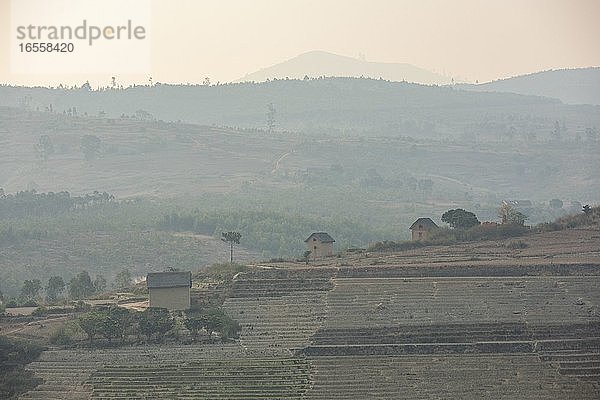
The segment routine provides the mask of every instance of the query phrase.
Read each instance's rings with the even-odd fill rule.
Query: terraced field
[[[309,344],[310,338],[318,329],[327,317],[325,308],[327,292],[332,286],[329,279],[323,278],[311,278],[305,279],[289,278],[287,279],[246,279],[236,282],[230,298],[226,300],[224,306],[231,316],[240,322],[242,329],[241,344],[249,348],[267,348],[300,349]]]
[[[536,355],[508,354],[490,354],[478,355],[462,355],[408,356],[314,357],[309,359],[316,371],[313,386],[306,399],[496,399],[597,399],[600,393],[597,385],[575,381],[560,374],[540,361]]]
[[[144,346],[125,349],[85,350],[64,350],[46,351],[39,360],[27,367],[46,382],[21,397],[23,399],[173,399],[237,399],[260,398],[297,399],[308,389],[309,377],[309,366],[305,359],[268,351],[249,352],[237,345],[222,346]]]
[[[451,278],[438,277],[430,278],[367,278],[335,279],[335,289],[330,292],[327,300],[329,309],[326,326],[331,328],[364,326],[371,327],[398,325],[412,325],[501,322],[525,322],[531,324],[568,321],[573,322],[597,321],[600,317],[600,277],[546,276],[525,277],[473,277]]]
[[[72,399],[84,398],[281,399],[595,399],[600,398],[600,270],[596,265],[540,265],[529,268],[458,267],[446,268],[371,266],[356,268],[262,269],[238,275],[223,306],[243,326],[239,342],[226,345],[182,346],[146,346],[123,349],[52,351],[45,352],[41,359],[28,367],[46,382],[21,398]]]

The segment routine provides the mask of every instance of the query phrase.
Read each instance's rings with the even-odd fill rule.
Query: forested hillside
[[[268,125],[277,130],[290,130],[312,135],[406,136],[434,138],[459,137],[463,135],[473,135],[479,139],[494,140],[516,134],[523,135],[533,134],[540,138],[549,138],[556,121],[566,126],[566,134],[573,137],[576,132],[600,127],[600,110],[596,107],[563,105],[557,100],[505,93],[488,93],[458,90],[451,87],[428,86],[401,82],[355,78],[321,78],[301,80],[277,80],[261,83],[246,83],[219,85],[169,85],[156,83],[152,86],[139,86],[122,89],[117,86],[94,91],[85,85],[81,88],[63,89],[0,87],[0,105],[43,111],[47,109],[60,114],[64,112],[108,117],[133,116],[139,119],[158,119],[166,121],[184,121],[197,124],[266,129]]]
[[[58,273],[66,280],[83,270],[106,277],[110,283],[124,267],[136,275],[172,267],[196,270],[228,257],[226,245],[219,240],[221,232],[240,231],[239,259],[303,256],[305,239],[312,231],[326,231],[336,239],[336,250],[368,246],[375,241],[408,239],[409,227],[417,217],[430,217],[441,225],[440,216],[449,209],[461,208],[474,212],[482,222],[497,220],[497,209],[503,200],[523,200],[528,225],[552,220],[569,212],[580,212],[582,204],[596,204],[600,192],[599,109],[593,106],[566,106],[554,100],[508,94],[473,93],[446,88],[364,79],[319,79],[302,81],[283,80],[257,84],[198,86],[152,86],[94,91],[84,89],[0,88],[0,102],[19,106],[0,108],[0,290],[16,295],[25,279],[46,279]],[[180,118],[219,125],[203,125],[164,120]]]

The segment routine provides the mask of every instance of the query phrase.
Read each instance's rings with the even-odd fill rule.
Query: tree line
[[[221,308],[210,308],[199,310],[188,310],[183,313],[172,313],[163,308],[148,308],[142,312],[132,311],[116,306],[112,306],[107,308],[95,309],[83,314],[77,318],[77,324],[87,336],[89,343],[93,344],[95,338],[100,336],[111,342],[117,338],[122,344],[130,338],[134,338],[138,341],[142,340],[162,342],[169,333],[177,337],[182,326],[189,331],[192,340],[197,340],[201,332],[205,332],[210,338],[215,334],[223,341],[238,337],[241,328],[238,322],[232,319]]]
[[[62,276],[55,275],[50,277],[45,285],[38,279],[25,280],[17,297],[4,299],[0,291],[0,298],[7,307],[30,306],[34,307],[43,301],[47,304],[54,304],[63,300],[67,297],[72,300],[81,300],[106,291],[108,287],[107,279],[102,275],[98,273],[93,280],[88,271],[83,271],[72,277],[69,281],[65,281]],[[114,286],[117,290],[127,288],[131,285],[132,279],[131,272],[127,269],[123,269],[115,276]],[[43,292],[46,296],[41,296]]]
[[[42,193],[38,193],[36,190],[22,191],[12,194],[8,194],[0,187],[0,218],[20,218],[34,216],[55,215],[59,215],[75,209],[84,208],[94,205],[109,203],[115,200],[114,196],[106,192],[101,192],[95,191],[90,194],[86,194],[82,196],[73,196],[67,191]]]

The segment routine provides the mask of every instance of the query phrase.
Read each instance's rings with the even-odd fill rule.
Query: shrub
[[[81,330],[78,324],[71,322],[62,325],[52,332],[49,338],[49,343],[51,344],[65,346],[74,343],[77,338],[82,334]]]
[[[235,263],[216,263],[209,267],[205,270],[200,273],[201,276],[208,277],[218,280],[230,281],[237,273],[248,271],[246,270],[250,269],[246,265]]]
[[[409,250],[422,247],[428,244],[424,243],[426,242],[408,241],[397,242],[393,241],[384,241],[380,242],[376,242],[368,247],[367,251],[378,252],[388,252]]]
[[[35,309],[32,313],[33,316],[42,316],[46,314],[47,314],[48,309],[47,308],[43,306],[39,306],[39,307]]]
[[[507,248],[512,249],[523,249],[528,247],[528,244],[522,240],[513,240],[503,245]]]
[[[463,232],[462,231],[461,240],[471,241],[474,240],[495,240],[521,236],[530,230],[523,225],[515,224],[498,224],[500,225],[488,226],[477,226]]]
[[[238,322],[226,314],[221,308],[213,307],[201,311],[196,314],[189,312],[184,323],[186,327],[191,331],[193,336],[196,337],[197,333],[200,329],[205,329],[210,333],[218,333],[222,340],[226,341],[230,338],[235,338],[239,337],[239,332],[241,331],[241,327]]]
[[[51,315],[58,314],[67,314],[72,313],[76,311],[76,309],[72,307],[54,307],[48,308],[44,306],[40,306],[35,310],[33,311],[32,315],[37,316]]]
[[[561,230],[596,224],[600,221],[600,206],[588,208],[588,211],[579,214],[566,216],[559,218],[554,222],[538,224],[535,229],[540,232],[556,231]]]

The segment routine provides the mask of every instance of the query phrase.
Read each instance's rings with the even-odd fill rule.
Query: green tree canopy
[[[62,293],[65,289],[65,283],[62,277],[58,276],[53,276],[49,278],[49,279],[45,289],[46,290],[46,294],[48,301],[55,301]]]
[[[207,323],[207,320],[205,316],[200,316],[188,315],[184,321],[184,325],[191,333],[193,338],[196,339],[200,330],[206,327]]]
[[[105,313],[101,311],[97,310],[93,310],[81,316],[77,320],[78,324],[87,335],[91,344],[95,336],[100,333],[102,324],[103,324],[106,317]]]
[[[32,280],[25,280],[19,297],[21,301],[26,301],[35,300],[39,295],[39,293],[42,288],[41,282],[37,278]]]
[[[95,288],[90,277],[89,273],[86,271],[82,271],[77,275],[70,280],[69,285],[69,294],[72,299],[82,299],[86,298],[90,296],[95,292]]]
[[[96,275],[96,277],[93,283],[95,291],[99,293],[105,291],[107,287],[107,283],[106,278],[102,275]]]
[[[161,308],[155,308],[148,308],[138,315],[138,328],[140,333],[144,335],[150,340],[155,334],[161,340],[167,332],[174,328],[174,321],[167,309]]]
[[[500,217],[503,224],[518,225],[523,226],[525,221],[528,217],[524,214],[513,207],[509,204],[503,203],[498,210],[498,216]]]
[[[441,220],[449,224],[452,228],[459,229],[467,229],[480,224],[480,222],[474,213],[467,211],[463,209],[454,209],[446,211],[442,216]]]
[[[206,309],[197,314],[188,314],[184,324],[192,333],[195,338],[199,330],[203,328],[207,330],[210,333],[216,332],[220,335],[222,340],[226,340],[229,338],[238,336],[241,329],[239,323],[226,314],[221,308],[213,307]]]
[[[119,338],[123,339],[127,330],[131,323],[131,320],[129,311],[118,306],[114,306],[102,311],[102,318],[97,331],[111,342],[113,338]]]
[[[123,269],[116,275],[115,280],[115,287],[118,289],[123,289],[127,288],[131,285],[132,279],[131,272],[127,269]]]
[[[93,135],[84,135],[81,139],[80,146],[86,160],[92,160],[98,157],[100,153],[101,145],[101,140],[97,136]]]
[[[234,244],[240,244],[241,237],[242,237],[241,233],[232,231],[228,231],[230,232],[224,232],[223,231],[221,240],[230,244],[230,263],[233,263],[233,248]]]

